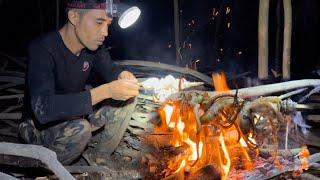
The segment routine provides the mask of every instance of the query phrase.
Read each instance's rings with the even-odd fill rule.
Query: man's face
[[[93,9],[95,10],[89,10],[79,16],[78,24],[77,22],[75,25],[75,32],[77,37],[82,45],[92,51],[97,50],[100,45],[102,45],[105,39],[108,35],[108,26],[111,24],[112,20],[111,18],[107,16],[107,14],[105,10],[99,10]]]

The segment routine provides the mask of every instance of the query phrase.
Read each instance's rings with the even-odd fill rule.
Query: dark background
[[[228,77],[247,72],[253,77],[257,77],[258,35],[258,18],[259,0],[201,0],[197,1],[187,0],[180,0],[181,36],[181,54],[182,58],[179,62],[180,66],[194,67],[195,61],[200,60],[196,68],[201,72],[208,74],[218,71],[225,71]],[[128,59],[161,62],[176,65],[174,41],[173,0],[123,0],[122,2],[139,6],[142,11],[142,15],[136,24],[129,29],[121,30],[114,21],[110,29],[107,45],[111,47],[111,54],[114,60],[123,60]],[[0,0],[0,20],[1,24],[0,43],[0,51],[12,56],[27,56],[26,47],[31,40],[43,33],[56,29],[56,4],[54,0],[32,0],[24,1]],[[320,59],[318,42],[320,42],[320,0],[292,0],[293,21],[291,67],[293,79],[312,78],[319,78],[315,71],[320,69]],[[269,23],[269,67],[281,73],[283,13],[282,1],[271,0]],[[280,17],[281,27],[280,46],[276,46],[277,17]],[[61,0],[60,9],[60,26],[64,25],[65,19],[64,6],[65,2]],[[228,6],[231,10],[229,14],[225,14]],[[280,9],[277,13],[277,5]],[[218,14],[214,15],[218,10]]]

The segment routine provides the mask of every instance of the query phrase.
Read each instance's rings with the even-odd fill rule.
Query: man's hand
[[[131,80],[137,83],[138,81],[136,78],[131,72],[127,71],[123,71],[119,74],[118,79],[122,79]]]
[[[104,99],[108,99],[111,98],[115,100],[120,100],[124,101],[136,96],[139,94],[139,88],[138,81],[132,73],[127,71],[122,71],[118,77],[118,80],[116,80],[106,84],[104,84],[96,88],[94,88],[90,90],[91,94],[92,105],[94,105],[104,100]]]

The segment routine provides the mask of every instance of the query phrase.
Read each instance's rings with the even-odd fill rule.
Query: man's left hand
[[[127,71],[123,71],[119,74],[118,79],[124,79],[131,80],[137,82],[139,81],[136,79],[136,78],[131,72]]]

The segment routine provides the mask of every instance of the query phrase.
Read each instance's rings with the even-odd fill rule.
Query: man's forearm
[[[97,87],[90,90],[91,96],[92,105],[94,105],[106,99],[111,98],[111,97],[108,90],[108,84],[104,84],[102,85]]]

